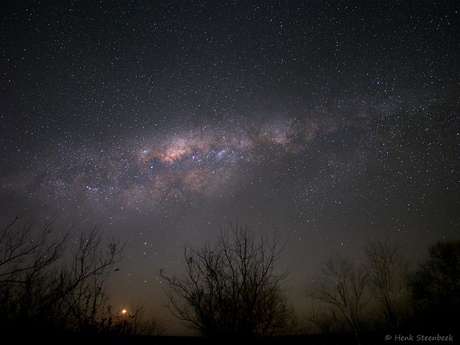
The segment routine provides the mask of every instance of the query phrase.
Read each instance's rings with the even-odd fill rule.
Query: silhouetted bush
[[[429,247],[429,259],[420,265],[419,269],[411,277],[410,284],[414,306],[414,318],[421,327],[431,329],[451,331],[457,328],[460,323],[460,240],[449,240],[451,241],[439,242]]]

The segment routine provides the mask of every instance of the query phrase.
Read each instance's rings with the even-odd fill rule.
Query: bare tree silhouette
[[[107,278],[114,264],[120,260],[123,244],[114,238],[104,243],[99,227],[95,227],[89,232],[80,234],[76,239],[71,229],[61,232],[54,228],[56,217],[52,218],[42,226],[35,224],[20,225],[17,217],[0,231],[0,301],[3,311],[0,316],[2,327],[11,329],[41,329],[48,328],[72,330],[78,331],[95,327],[107,301]],[[69,243],[72,236],[74,243]]]
[[[367,267],[369,275],[369,286],[372,293],[380,307],[377,310],[387,321],[390,328],[399,328],[402,315],[407,304],[407,287],[409,275],[409,263],[407,259],[400,254],[400,247],[395,243],[389,240],[385,241],[369,241],[364,249],[367,259]]]
[[[253,231],[238,224],[231,225],[228,230],[220,229],[220,233],[215,244],[209,243],[200,248],[184,247],[185,274],[181,276],[168,276],[163,270],[159,273],[169,287],[166,291],[169,298],[171,312],[188,326],[198,331],[201,335],[209,337],[228,337],[269,336],[286,332],[293,321],[293,312],[285,295],[285,283],[289,272],[285,271],[277,274],[276,267],[284,246],[276,235],[271,241],[268,236],[261,235],[258,242]]]
[[[357,265],[347,257],[343,257],[339,253],[333,252],[326,260],[316,276],[311,281],[307,286],[305,291],[308,296],[313,299],[324,304],[328,315],[314,315],[315,322],[336,322],[340,313],[354,334],[359,345],[359,332],[361,329],[361,314],[362,310],[368,301],[365,297],[365,291],[367,280],[367,274],[365,268]]]

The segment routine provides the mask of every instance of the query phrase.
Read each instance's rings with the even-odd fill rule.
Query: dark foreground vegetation
[[[385,344],[393,342],[454,343],[460,340],[457,330],[460,320],[460,240],[439,242],[429,247],[429,259],[412,272],[409,268],[409,263],[396,244],[390,241],[371,241],[364,248],[367,260],[361,264],[338,253],[332,253],[306,285],[305,293],[311,304],[310,314],[304,320],[297,317],[289,299],[286,286],[289,272],[279,270],[277,265],[285,246],[277,237],[255,232],[238,224],[230,224],[229,229],[222,229],[215,243],[209,243],[200,248],[184,247],[184,274],[178,276],[160,270],[159,274],[166,283],[170,312],[195,332],[199,337],[166,337],[162,335],[168,325],[139,302],[131,302],[129,315],[113,311],[108,301],[107,278],[121,257],[123,244],[115,239],[104,239],[97,227],[87,233],[75,234],[72,229],[61,231],[54,228],[55,218],[42,226],[21,223],[16,219],[0,230],[0,343],[61,344],[309,344]]]

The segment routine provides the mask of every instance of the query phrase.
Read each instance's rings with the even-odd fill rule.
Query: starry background
[[[166,302],[156,271],[180,272],[184,242],[199,245],[214,239],[220,225],[236,220],[255,229],[276,230],[288,241],[281,267],[291,269],[291,296],[301,313],[305,304],[302,288],[321,261],[333,248],[360,258],[363,243],[372,239],[395,239],[415,264],[426,257],[427,246],[439,240],[459,237],[460,74],[460,14],[458,1],[227,1],[138,1],[130,2],[88,1],[31,2],[1,1],[0,200],[2,225],[19,213],[26,219],[40,220],[56,213],[59,227],[74,224],[78,232],[100,224],[106,235],[114,235],[127,242],[120,270],[111,276],[113,302],[121,306],[133,297],[143,297],[159,309]]]

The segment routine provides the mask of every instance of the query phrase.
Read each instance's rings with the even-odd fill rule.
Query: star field
[[[289,239],[283,264],[293,269],[292,282],[293,296],[302,307],[301,289],[309,274],[332,248],[359,255],[363,243],[370,238],[390,238],[400,241],[415,264],[426,256],[426,247],[437,240],[459,237],[460,83],[458,34],[460,30],[459,6],[455,1],[387,2],[308,1],[269,2],[142,1],[123,4],[107,2],[2,2],[2,41],[0,131],[0,189],[1,221],[6,222],[17,213],[37,219],[56,213],[62,226],[77,224],[79,229],[100,223],[106,233],[126,240],[125,258],[112,283],[116,303],[126,303],[126,296],[144,295],[160,307],[165,300],[156,273],[161,267],[180,271],[183,243],[201,244],[213,238],[219,225],[236,219],[255,228],[278,229]]]

